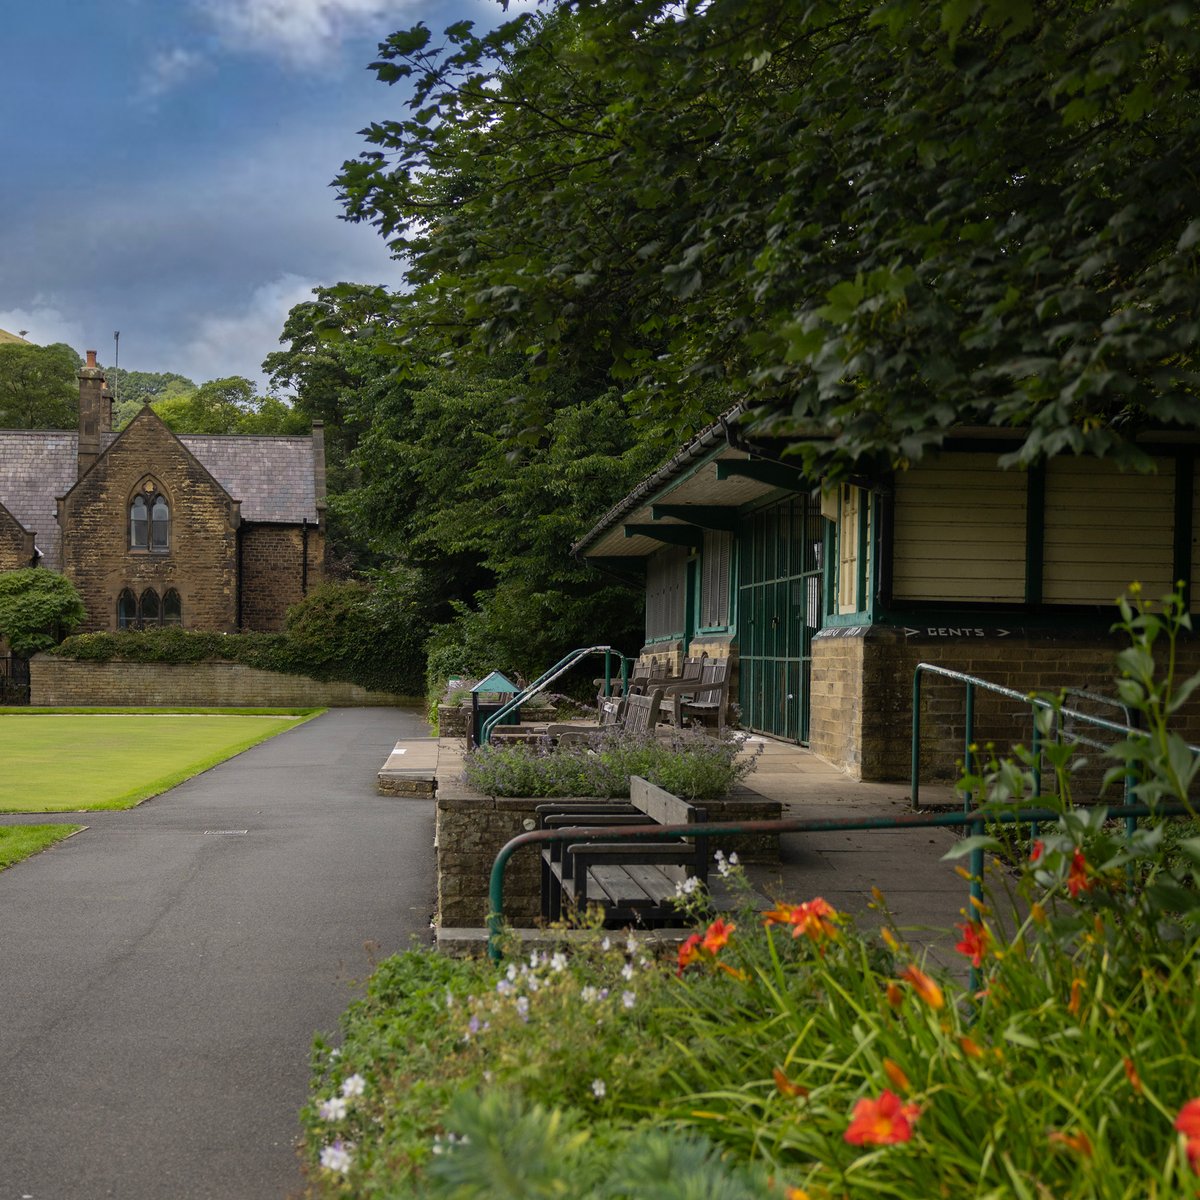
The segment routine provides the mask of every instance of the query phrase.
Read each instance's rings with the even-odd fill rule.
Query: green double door
[[[739,536],[739,697],[742,725],[761,733],[806,743],[809,736],[812,639],[822,622],[823,527],[819,507],[804,496],[797,496],[745,516]]]

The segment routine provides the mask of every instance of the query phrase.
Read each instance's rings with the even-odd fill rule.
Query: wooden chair
[[[729,692],[729,660],[725,658],[711,658],[703,662],[699,678],[689,683],[682,683],[671,689],[673,717],[676,728],[682,728],[683,718],[690,717],[704,720],[715,718],[718,734],[725,730]]]
[[[592,741],[612,730],[618,730],[633,735],[647,736],[653,732],[662,703],[663,693],[662,688],[656,688],[648,694],[629,695],[618,699],[612,698],[601,707],[601,720],[599,725],[590,727],[566,724],[553,724],[546,727],[545,734],[562,742]]]

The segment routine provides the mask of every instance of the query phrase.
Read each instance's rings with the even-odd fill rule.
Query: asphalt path
[[[89,829],[0,874],[0,1200],[282,1200],[303,1190],[296,1144],[314,1032],[331,1033],[377,957],[430,938],[429,921],[434,906],[433,803],[376,795],[374,777],[396,740],[427,733],[418,713],[392,709],[339,709],[287,732],[128,812],[5,817],[4,824],[50,820],[87,824]]]

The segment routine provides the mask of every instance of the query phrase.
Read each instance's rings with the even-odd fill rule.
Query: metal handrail
[[[500,942],[503,930],[503,890],[506,865],[516,851],[527,845],[557,842],[587,842],[666,841],[683,837],[769,833],[854,831],[969,826],[973,834],[982,834],[988,823],[1034,825],[1058,819],[1063,812],[1045,807],[1014,810],[972,810],[959,813],[926,813],[896,817],[840,818],[789,818],[735,822],[705,822],[689,824],[600,827],[583,826],[529,831],[512,838],[498,851],[489,878],[488,953],[493,962],[501,960]],[[1180,802],[1166,802],[1152,806],[1143,804],[1122,806],[1121,815],[1133,821],[1146,816],[1193,816],[1195,810]],[[974,850],[970,857],[970,896],[982,902],[983,850]]]
[[[969,767],[974,743],[974,693],[979,689],[1003,696],[1030,706],[1032,716],[1038,709],[1056,712],[1055,741],[1061,741],[1064,736],[1063,718],[1079,722],[1128,738],[1147,737],[1146,732],[1129,723],[1123,724],[1080,711],[1033,693],[1023,693],[978,677],[930,663],[921,662],[914,669],[912,694],[911,789],[911,808],[919,808],[920,765],[920,685],[922,673],[933,674],[965,685],[964,766]],[[1035,718],[1031,741],[1035,792],[1041,793],[1041,732]],[[1129,807],[1137,780],[1132,773],[1127,773],[1124,782],[1123,805]],[[1092,700],[1100,700],[1124,708],[1118,701],[1072,688],[1068,693]],[[1102,748],[1105,744],[1074,735],[1071,741]],[[964,793],[964,811],[970,807],[970,794]],[[1188,745],[1193,754],[1200,754],[1200,746]]]
[[[628,667],[631,660],[607,644],[574,649],[529,685],[506,701],[482,723],[480,734],[480,744],[489,744],[495,727],[506,717],[584,658],[594,653],[605,653],[605,672],[604,695],[611,695],[612,681],[612,656],[616,655],[620,659],[623,690],[628,687]]]

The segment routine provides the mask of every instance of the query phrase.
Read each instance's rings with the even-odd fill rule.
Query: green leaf
[[[977,850],[1001,850],[1001,844],[995,837],[984,835],[973,835],[961,839],[941,857],[943,861],[950,861],[964,857]]]

